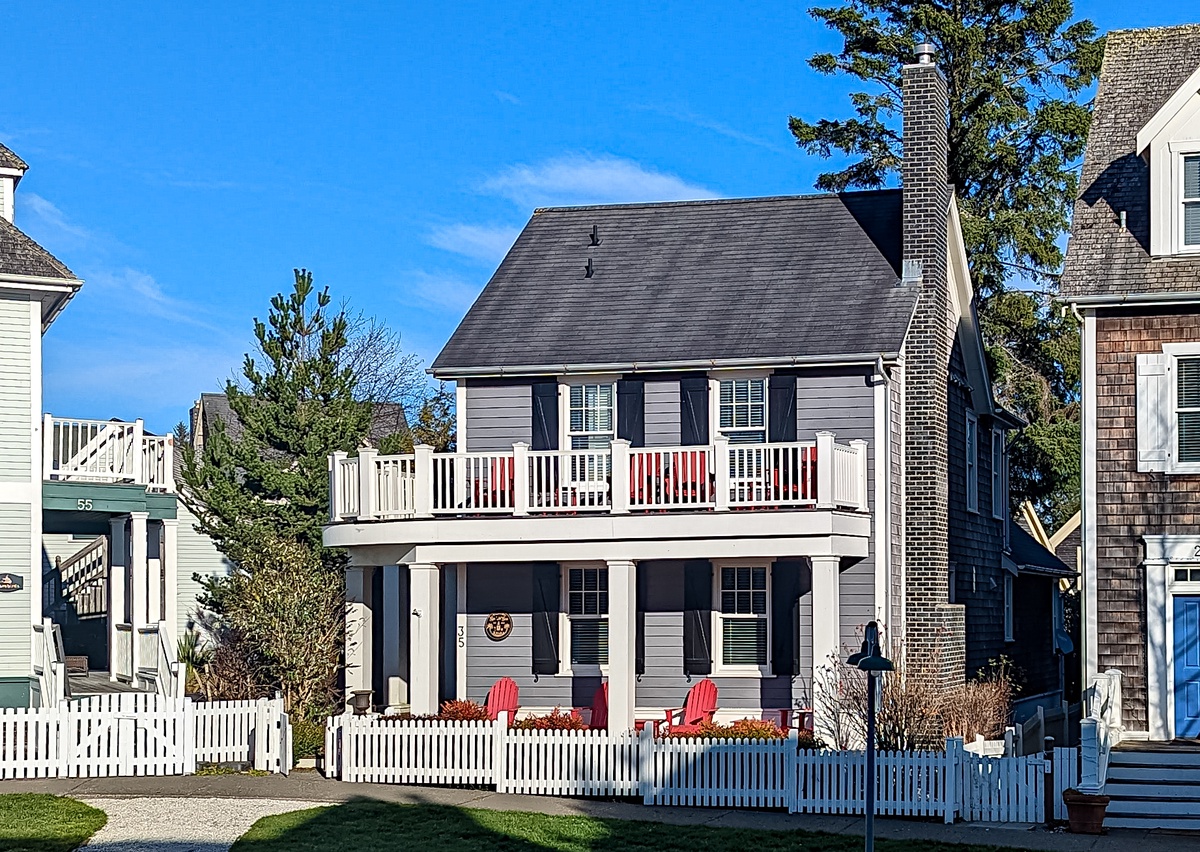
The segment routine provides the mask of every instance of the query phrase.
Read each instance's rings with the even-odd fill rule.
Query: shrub
[[[1004,736],[1005,728],[1011,724],[1014,692],[1016,688],[1016,681],[1010,661],[1005,657],[997,661],[991,661],[987,670],[980,670],[974,679],[952,690],[947,696],[941,708],[945,737],[960,736],[969,741],[980,735],[987,739],[998,739]]]
[[[676,738],[709,739],[727,740],[731,739],[774,740],[786,738],[786,734],[774,721],[757,719],[740,719],[727,726],[711,722],[702,722],[694,732],[672,732],[669,736]]]
[[[319,723],[301,720],[292,721],[292,744],[293,760],[298,761],[303,758],[316,758],[324,749],[324,726]]]
[[[442,705],[439,713],[436,718],[442,720],[465,721],[487,721],[489,717],[485,706],[477,702],[466,700],[447,700]]]
[[[539,716],[532,716],[521,719],[514,723],[513,728],[521,730],[571,730],[578,731],[587,730],[588,726],[583,722],[582,718],[562,711],[556,707],[550,714]]]

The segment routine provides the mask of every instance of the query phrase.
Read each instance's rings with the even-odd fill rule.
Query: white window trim
[[[1014,607],[1015,579],[1012,574],[1006,571],[1003,577],[1004,605],[1004,638],[1006,642],[1015,642],[1014,617]]]
[[[964,446],[964,468],[966,483],[966,507],[969,512],[979,513],[978,484],[979,436],[978,419],[974,412],[967,410],[965,419]],[[974,459],[970,458],[971,442],[970,437],[973,431],[974,437]]]
[[[618,412],[617,383],[621,377],[615,374],[573,376],[568,379],[560,380],[558,390],[559,428],[559,451],[571,451],[570,410],[570,389],[574,386],[601,384],[611,384],[613,388],[613,439],[617,439]]]
[[[1172,173],[1171,178],[1172,240],[1173,254],[1186,255],[1200,253],[1200,244],[1188,246],[1184,241],[1184,227],[1185,223],[1184,210],[1184,157],[1200,156],[1200,145],[1193,141],[1181,143],[1171,143],[1169,147]]]
[[[709,428],[710,444],[714,437],[724,434],[720,428],[720,382],[728,380],[764,379],[764,424],[763,428],[764,442],[769,442],[770,392],[770,382],[772,374],[771,370],[757,369],[758,370],[714,371],[709,374]]]
[[[572,618],[569,614],[569,598],[568,594],[570,569],[589,568],[607,570],[607,563],[561,563],[560,570],[559,643],[560,653],[558,677],[582,676],[587,677],[607,677],[610,669],[611,661],[611,652],[609,663],[599,666],[589,665],[571,666],[571,622]],[[584,616],[584,618],[608,621],[609,616],[606,612],[602,617]]]
[[[1169,416],[1169,452],[1165,472],[1169,474],[1200,474],[1200,462],[1188,463],[1179,463],[1177,400],[1178,396],[1177,377],[1177,362],[1180,357],[1200,357],[1200,342],[1188,343],[1164,344],[1162,350],[1168,357],[1166,382],[1167,386],[1167,403]]]
[[[1006,447],[1004,430],[998,426],[994,426],[992,430],[992,513],[994,518],[1002,520],[1006,513],[1007,496],[1005,487]]]
[[[772,670],[772,602],[773,564],[771,560],[756,559],[719,560],[713,562],[713,603],[711,611],[712,659],[712,676],[763,678],[775,676]],[[745,665],[723,665],[723,639],[722,620],[725,616],[721,611],[721,569],[729,567],[763,567],[766,566],[766,608],[765,619],[767,626],[766,649],[766,660],[763,666]]]

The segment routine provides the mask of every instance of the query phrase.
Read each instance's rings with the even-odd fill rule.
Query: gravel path
[[[264,799],[186,798],[103,798],[83,797],[84,802],[107,813],[108,822],[84,848],[90,852],[224,852],[259,819],[265,816],[329,804],[289,800]]]

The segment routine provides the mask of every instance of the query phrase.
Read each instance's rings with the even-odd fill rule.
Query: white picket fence
[[[648,805],[779,808],[801,813],[860,814],[865,811],[866,779],[864,751],[800,751],[795,731],[785,740],[714,740],[655,738],[649,728],[641,732],[513,730],[506,723],[387,720],[368,717],[338,716],[329,718],[326,729],[326,774],[346,781],[495,787],[499,792],[578,796],[638,796]],[[1011,822],[1044,822],[1046,761],[1040,757],[984,757],[966,752],[960,739],[950,739],[944,751],[878,752],[875,791],[877,814]]]
[[[239,702],[211,702],[196,704],[189,699],[175,700],[156,694],[122,693],[63,701],[53,708],[0,709],[0,779],[171,775],[192,774],[199,762],[250,762],[258,769],[285,774],[291,769],[291,729],[281,699]]]

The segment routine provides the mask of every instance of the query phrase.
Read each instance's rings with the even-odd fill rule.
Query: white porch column
[[[164,583],[163,620],[166,624],[168,633],[167,649],[175,649],[179,637],[178,602],[178,519],[163,519],[162,551],[163,573]]]
[[[438,711],[440,588],[440,570],[437,564],[418,563],[409,565],[411,617],[410,621],[410,708],[413,715],[432,715]]]
[[[634,724],[636,669],[636,607],[637,567],[634,561],[607,561],[609,585],[608,636],[609,650],[608,703],[610,731],[621,732],[632,729]]]
[[[835,708],[821,707],[823,690],[819,686],[823,676],[827,676],[833,662],[832,657],[840,657],[840,610],[839,579],[840,558],[836,556],[815,556],[811,558],[812,568],[812,628],[813,632],[812,651],[814,686],[814,709],[818,728]]]
[[[109,637],[109,662],[110,680],[115,681],[121,666],[115,658],[119,645],[117,626],[126,622],[128,615],[126,611],[126,589],[128,568],[126,530],[127,516],[110,518],[108,627]]]
[[[147,523],[147,573],[146,588],[147,592],[146,611],[146,624],[157,624],[163,619],[163,559],[162,536],[160,522]]]
[[[130,558],[129,571],[132,590],[132,611],[129,618],[132,628],[133,654],[133,670],[135,677],[139,669],[149,661],[140,660],[139,628],[147,626],[148,592],[148,567],[147,512],[130,512]]]
[[[409,615],[400,609],[402,572],[400,565],[382,566],[383,576],[383,599],[380,610],[383,621],[383,672],[387,693],[379,700],[386,703],[388,713],[399,713],[408,702],[408,684],[401,665],[401,645],[404,634],[402,629],[407,623]]]
[[[345,653],[345,680],[346,700],[350,701],[352,691],[372,688],[373,661],[372,657],[373,645],[372,639],[373,631],[371,591],[372,567],[350,566],[346,570],[346,620]]]

